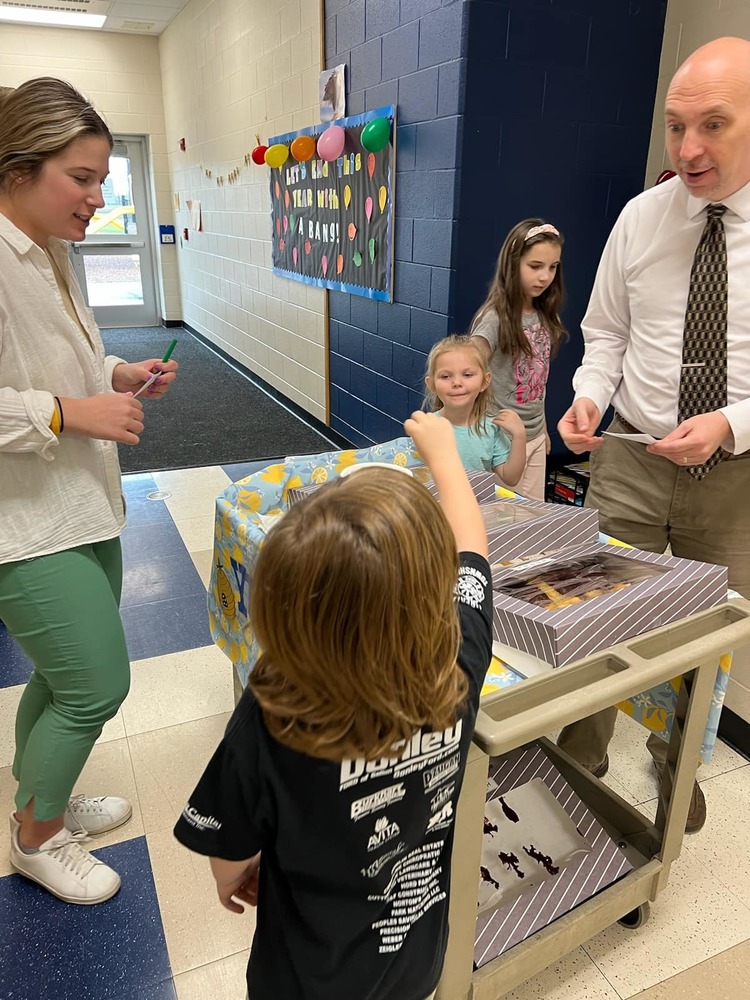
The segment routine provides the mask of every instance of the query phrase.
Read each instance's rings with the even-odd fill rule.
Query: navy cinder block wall
[[[394,303],[377,303],[365,298],[330,292],[330,339],[331,426],[358,446],[402,435],[402,421],[419,406],[426,354],[432,344],[451,329],[452,258],[456,223],[456,172],[464,63],[462,57],[467,3],[455,0],[326,0],[326,66],[347,63],[347,115],[392,103],[397,104],[398,127],[395,188]]]
[[[388,103],[398,104],[393,303],[375,303],[360,297],[330,292],[331,427],[359,446],[397,436],[407,413],[419,405],[426,354],[432,343],[449,332],[463,332],[485,295],[499,248],[508,229],[525,216],[542,215],[559,226],[567,239],[564,259],[568,297],[565,319],[572,336],[554,365],[548,391],[548,419],[551,430],[572,398],[571,376],[583,352],[579,328],[603,244],[624,202],[642,189],[667,0],[397,0],[325,0],[327,67],[347,63],[347,113],[354,114]]]

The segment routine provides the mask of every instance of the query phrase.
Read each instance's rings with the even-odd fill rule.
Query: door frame
[[[133,198],[138,224],[138,234],[118,236],[114,234],[93,235],[80,242],[71,243],[70,258],[87,304],[89,299],[84,261],[85,257],[117,255],[118,251],[139,256],[143,297],[143,303],[139,305],[119,305],[91,307],[99,328],[126,327],[147,327],[160,325],[157,282],[157,266],[152,207],[150,193],[150,167],[148,135],[115,134],[112,155],[125,155],[129,157]]]

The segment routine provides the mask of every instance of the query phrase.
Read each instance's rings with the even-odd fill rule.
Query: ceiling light
[[[28,23],[74,27],[101,28],[106,20],[106,15],[96,15],[66,11],[46,10],[29,7],[13,7],[0,4],[0,20]]]

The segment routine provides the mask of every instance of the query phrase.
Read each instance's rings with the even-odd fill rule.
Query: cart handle
[[[474,741],[488,756],[496,756],[558,728],[586,717],[690,671],[717,662],[721,655],[750,643],[750,601],[739,598],[610,647],[601,652],[484,697],[477,718]]]

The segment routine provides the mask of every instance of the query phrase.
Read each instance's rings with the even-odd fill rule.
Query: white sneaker
[[[115,796],[107,796],[92,798],[79,794],[71,797],[65,813],[64,822],[66,829],[73,833],[84,832],[89,835],[97,835],[106,833],[126,823],[132,817],[132,805],[127,799]]]
[[[120,877],[116,872],[81,847],[78,839],[64,827],[58,833],[41,845],[37,853],[27,855],[21,850],[18,839],[19,825],[14,821],[11,825],[11,838],[10,859],[13,866],[18,872],[45,888],[56,897],[66,902],[83,905],[91,905],[106,901],[116,894],[121,885]]]

